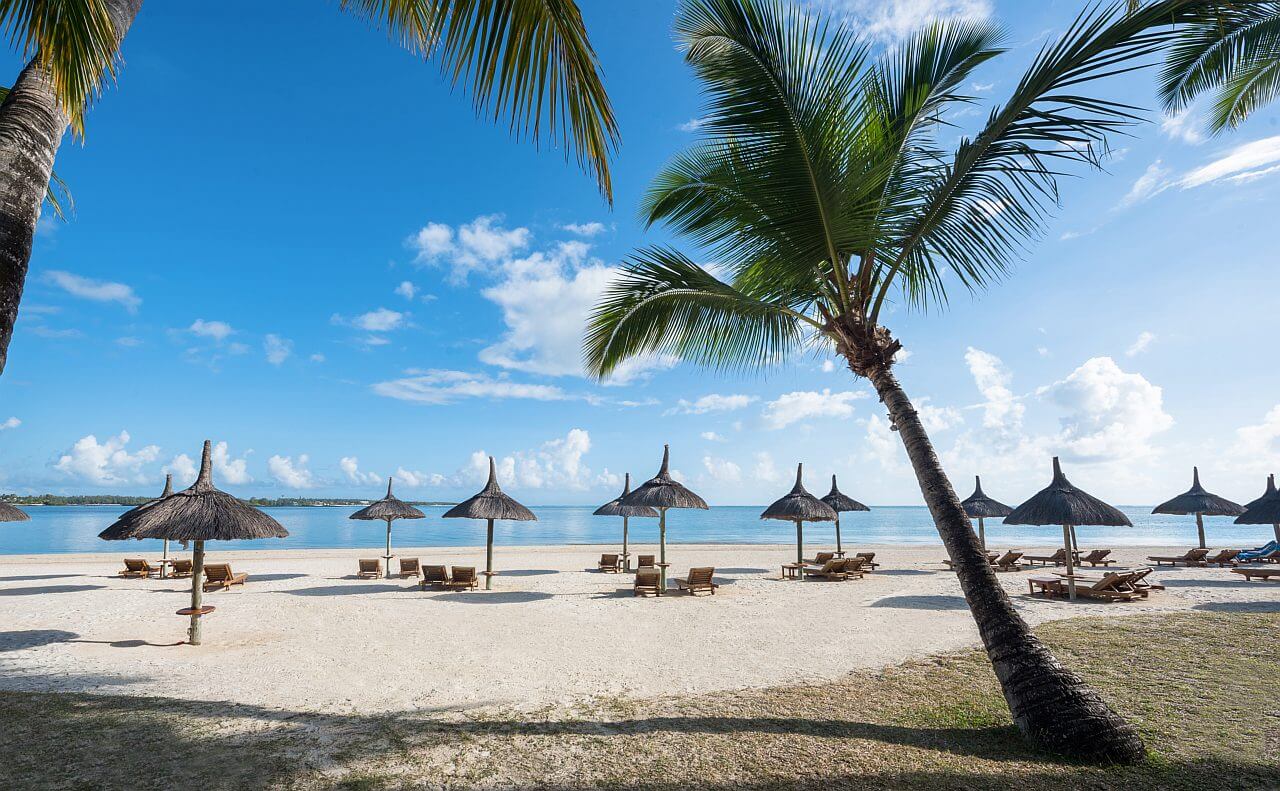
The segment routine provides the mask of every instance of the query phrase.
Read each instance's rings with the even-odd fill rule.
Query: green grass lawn
[[[1141,729],[1152,756],[1138,766],[1100,768],[1069,763],[1031,750],[1018,738],[983,652],[971,651],[944,655],[872,673],[855,673],[833,683],[638,701],[604,701],[517,715],[492,714],[477,718],[429,712],[380,717],[322,715],[150,698],[0,692],[0,787],[20,789],[373,789],[394,788],[645,789],[723,791],[850,788],[1079,789],[1280,789],[1280,614],[1239,612],[1064,620],[1039,629],[1064,662],[1083,674]]]

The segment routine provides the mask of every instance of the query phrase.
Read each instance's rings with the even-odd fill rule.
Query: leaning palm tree
[[[833,350],[876,388],[902,438],[1018,727],[1036,743],[1061,753],[1107,760],[1135,760],[1143,754],[1142,740],[1080,677],[1064,668],[1022,620],[997,581],[916,412],[892,370],[900,345],[881,322],[884,306],[897,298],[911,308],[944,302],[948,288],[980,289],[1006,271],[1007,262],[1040,232],[1042,218],[1056,204],[1056,177],[1066,164],[1100,165],[1108,135],[1137,120],[1135,108],[1078,93],[1090,81],[1135,67],[1163,43],[1166,22],[1188,3],[1163,2],[1126,15],[1123,5],[1091,9],[1075,20],[1060,40],[1043,48],[1006,102],[992,110],[981,130],[946,153],[934,134],[953,135],[946,113],[974,102],[961,88],[976,67],[1001,53],[998,30],[970,21],[932,25],[873,63],[851,28],[826,24],[809,10],[771,0],[684,0],[674,23],[678,39],[708,98],[704,140],[676,158],[657,176],[642,208],[647,223],[665,222],[697,244],[731,276],[724,281],[672,248],[648,248],[635,253],[592,313],[584,343],[585,364],[600,378],[637,355],[663,353],[715,368],[752,368],[775,364],[816,346]]]
[[[592,47],[575,0],[339,0],[340,7],[386,30],[392,39],[414,53],[437,60],[446,78],[472,93],[477,114],[508,123],[514,136],[553,141],[594,176],[605,199],[612,200],[609,158],[618,140],[616,124]],[[0,374],[4,370],[31,254],[34,233],[64,130],[69,126],[82,135],[84,108],[116,70],[119,46],[143,3],[137,0],[0,0],[0,26],[30,59],[0,106]]]

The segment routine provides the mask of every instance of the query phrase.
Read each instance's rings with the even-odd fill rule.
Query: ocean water
[[[28,507],[29,522],[0,523],[0,554],[107,552],[139,554],[159,551],[160,541],[102,541],[96,536],[127,509],[121,506]],[[266,508],[291,533],[287,538],[250,541],[216,542],[214,549],[384,548],[385,523],[349,520],[354,507]],[[667,514],[669,543],[795,543],[795,529],[791,523],[758,519],[763,506],[724,506],[705,511],[672,511]],[[546,506],[534,508],[538,522],[497,522],[494,541],[500,545],[619,544],[622,519],[592,516],[593,506]],[[867,512],[843,514],[842,541],[848,546],[867,544],[939,544],[939,538],[925,507],[879,507]],[[1134,545],[1194,546],[1196,542],[1195,518],[1152,515],[1149,507],[1123,507],[1134,527],[1078,527],[1078,539],[1082,547]],[[393,546],[473,546],[485,544],[485,523],[468,520],[440,518],[445,507],[426,507],[427,519],[394,522]],[[1000,520],[987,520],[987,539],[991,548],[1055,545],[1062,541],[1059,527],[1003,526]],[[1209,546],[1239,548],[1259,546],[1274,538],[1271,526],[1237,526],[1228,518],[1205,518]],[[657,519],[632,519],[629,536],[634,544],[657,543]],[[834,543],[834,529],[830,523],[805,525],[805,545],[813,547]]]

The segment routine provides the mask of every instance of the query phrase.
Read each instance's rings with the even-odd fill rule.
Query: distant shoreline
[[[0,498],[0,502],[22,507],[101,507],[110,506],[133,507],[149,502],[156,498],[138,497],[127,497],[109,498],[105,500],[84,501],[76,497],[63,498],[58,496],[32,498],[26,497]],[[260,508],[311,507],[362,507],[371,504],[375,500],[347,500],[343,499],[307,500],[287,498],[272,500],[260,498],[248,498],[243,501]],[[456,505],[456,502],[434,501],[411,501],[404,501],[415,506],[439,507]]]

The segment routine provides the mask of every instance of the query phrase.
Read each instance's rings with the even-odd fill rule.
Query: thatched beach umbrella
[[[1280,540],[1280,492],[1276,490],[1274,474],[1268,477],[1267,489],[1263,496],[1249,504],[1243,514],[1235,520],[1235,524],[1272,524],[1276,542]]]
[[[100,533],[99,538],[106,540],[141,539],[141,537],[132,535],[128,528],[131,523],[122,519]],[[147,508],[168,497],[173,493],[172,484],[172,474],[166,474],[164,488],[159,497],[135,508]],[[167,561],[167,554],[169,539],[163,539],[162,554],[161,576],[165,575],[165,565],[162,561]]]
[[[1012,512],[1012,508],[990,498],[983,492],[979,476],[975,476],[975,488],[974,493],[964,500],[961,504],[969,518],[978,520],[980,546],[986,551],[984,519],[1006,517]]]
[[[1050,485],[1013,510],[1003,521],[1008,525],[1061,525],[1063,529],[1064,548],[1066,553],[1066,572],[1070,599],[1076,599],[1072,528],[1078,525],[1132,526],[1130,520],[1120,511],[1070,484],[1062,473],[1058,457],[1053,457],[1053,478]]]
[[[391,560],[393,556],[391,550],[391,533],[393,520],[402,519],[420,519],[425,518],[425,514],[417,508],[396,498],[392,492],[393,479],[389,477],[387,492],[385,497],[352,514],[349,518],[355,520],[386,520],[386,553],[384,557],[386,565],[385,574],[386,578],[392,577]]]
[[[841,541],[841,531],[840,512],[869,511],[869,507],[851,498],[839,491],[835,475],[833,473],[831,491],[820,499],[836,512],[835,523],[836,549],[838,556],[843,556]]]
[[[628,538],[629,518],[657,518],[660,514],[649,506],[623,505],[621,501],[630,494],[630,475],[626,472],[624,490],[620,496],[598,508],[593,514],[603,516],[623,517],[623,524],[622,557],[624,570],[630,571],[628,547]]]
[[[659,564],[660,574],[660,588],[665,591],[667,567],[665,554],[666,546],[666,511],[671,508],[709,509],[707,503],[700,497],[669,476],[669,446],[664,443],[664,453],[659,473],[620,501],[623,506],[647,506],[657,509],[659,514],[660,548]]]
[[[442,518],[459,518],[482,519],[487,521],[487,533],[485,586],[486,590],[491,589],[491,580],[494,575],[493,566],[494,520],[536,521],[537,517],[528,509],[503,492],[498,485],[494,458],[490,456],[489,461],[489,477],[486,486],[475,496],[455,506],[444,514]]]
[[[797,564],[803,564],[803,523],[807,521],[834,521],[838,515],[831,506],[807,492],[802,483],[802,473],[803,467],[802,463],[797,465],[796,482],[789,493],[772,504],[761,513],[760,518],[795,522],[797,534]]]
[[[28,514],[14,506],[7,503],[0,502],[0,522],[11,522],[28,521],[30,518]]]
[[[1188,491],[1153,508],[1152,514],[1181,515],[1195,514],[1200,548],[1206,548],[1206,541],[1203,516],[1240,516],[1246,511],[1243,507],[1227,499],[1208,492],[1202,487],[1198,474],[1198,467],[1193,467],[1193,484]]]
[[[187,489],[127,511],[106,532],[117,533],[123,537],[194,541],[191,607],[178,613],[190,616],[189,645],[201,644],[201,616],[213,610],[202,606],[205,542],[211,540],[247,540],[263,538],[282,538],[288,535],[287,530],[269,515],[212,486],[211,442],[206,440],[203,447],[200,471],[194,484]]]

